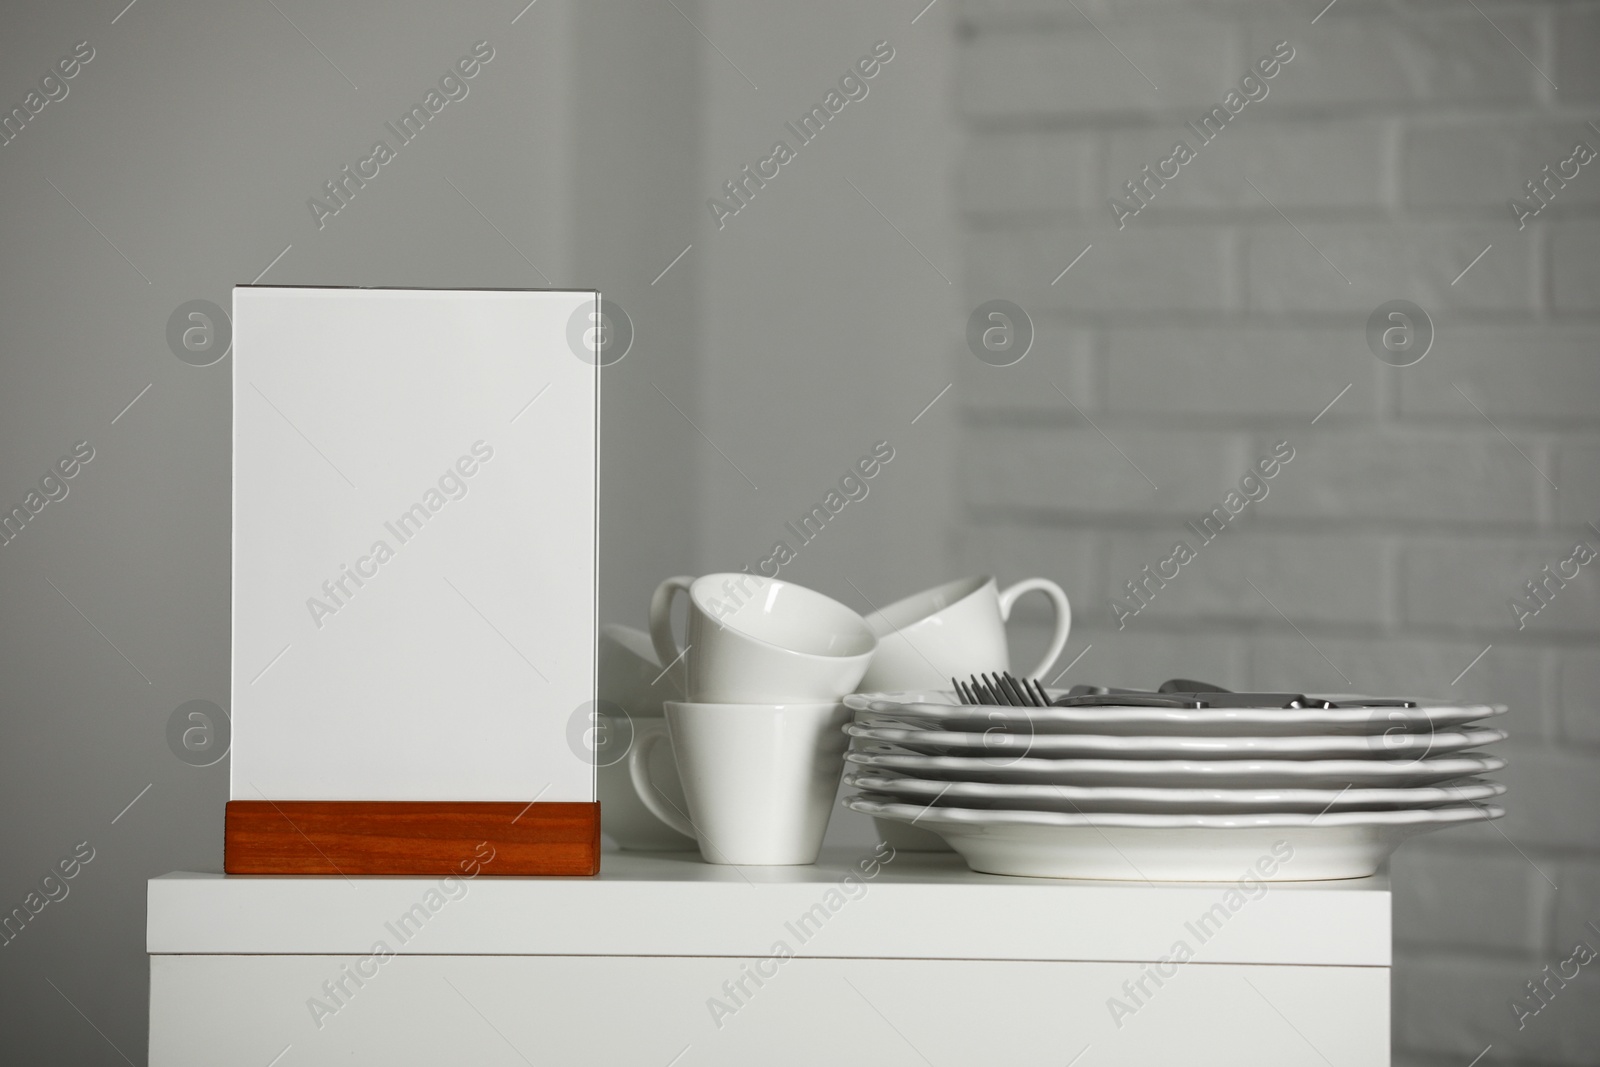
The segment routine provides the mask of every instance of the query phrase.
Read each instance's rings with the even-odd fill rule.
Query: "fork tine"
[[[1028,707],[1034,706],[1035,702],[1031,688],[1026,679],[1012,676],[1012,682],[1018,692],[1022,705]]]
[[[999,703],[1005,706],[1014,706],[1015,702],[1004,679],[1000,673],[992,674],[994,688],[997,694]]]
[[[1028,707],[1032,705],[1031,695],[1025,692],[1018,679],[1008,671],[1004,676],[1006,684],[1014,697],[1013,703],[1019,707]]]
[[[1018,706],[1030,708],[1033,704],[1031,689],[1027,686],[1025,681],[1017,676],[1012,674],[1008,671],[1006,675],[1007,684],[1011,687],[1017,699]]]
[[[1050,698],[1041,681],[1036,678],[1031,681],[1038,701],[1037,707],[1048,707],[1050,702]]]
[[[996,673],[996,685],[1000,688],[1007,706],[1017,706],[1016,696],[1010,681],[1009,672]]]
[[[1012,707],[1026,707],[1033,702],[1022,695],[1022,689],[1009,669],[1002,676],[1002,680],[1005,684],[1006,692],[1010,695]]]

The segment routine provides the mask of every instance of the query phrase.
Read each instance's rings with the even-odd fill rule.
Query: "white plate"
[[[1083,734],[1026,734],[997,728],[984,732],[963,732],[922,728],[893,719],[868,715],[866,723],[859,721],[845,725],[845,732],[858,739],[895,744],[916,752],[935,755],[964,755],[1003,759],[1028,757],[1041,758],[1226,759],[1250,758],[1303,759],[1369,758],[1374,759],[1414,759],[1479,747],[1506,739],[1506,731],[1489,728],[1347,736],[1118,736]]]
[[[1506,759],[1477,752],[1418,760],[1233,760],[1211,761],[1099,759],[1089,760],[1014,759],[932,756],[910,753],[887,746],[870,746],[847,751],[845,759],[854,765],[938,780],[1100,786],[1136,785],[1169,788],[1192,787],[1237,788],[1274,787],[1329,788],[1418,786],[1496,771],[1506,766]]]
[[[981,730],[1020,722],[1037,734],[1082,732],[1113,735],[1230,735],[1379,734],[1422,731],[1457,726],[1507,713],[1506,705],[1453,705],[1419,700],[1416,708],[1339,708],[1319,709],[1096,707],[1068,708],[1021,708],[962,704],[951,691],[852,694],[843,700],[854,711],[889,715],[954,730]],[[1363,698],[1330,693],[1329,700],[1358,700]],[[1065,690],[1051,689],[1051,696],[1065,695]]]
[[[936,831],[961,853],[972,870],[1002,875],[1132,881],[1290,881],[1369,877],[1405,838],[1434,829],[1503,816],[1499,805],[1463,805],[1424,810],[1296,814],[1170,815],[1123,813],[1068,814],[1032,811],[985,811],[894,803],[853,796],[843,800],[846,807],[875,817],[910,822]]]
[[[1119,787],[953,782],[856,772],[845,775],[845,784],[883,795],[870,798],[945,807],[1073,812],[1135,812],[1177,814],[1215,814],[1233,812],[1321,813],[1325,811],[1418,809],[1490,799],[1507,791],[1503,784],[1480,779],[1468,779],[1438,786],[1328,789],[1258,787],[1247,789]]]

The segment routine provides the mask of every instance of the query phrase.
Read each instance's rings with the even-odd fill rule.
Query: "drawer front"
[[[434,1066],[441,1063],[643,1065],[647,1067],[852,1062],[891,1065],[1026,1064],[1139,1067],[1164,1062],[1234,1067],[1241,1063],[1323,1067],[1329,1062],[1381,1067],[1389,1062],[1389,969],[1376,967],[984,961],[698,957],[334,956],[157,956],[152,957],[150,1062],[154,1067],[281,1062],[284,1067],[358,1062]]]

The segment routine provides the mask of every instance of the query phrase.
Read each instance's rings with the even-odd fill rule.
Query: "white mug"
[[[774,704],[667,702],[666,716],[687,805],[680,811],[660,800],[651,780],[650,754],[662,739],[658,734],[633,747],[628,763],[639,796],[656,815],[682,833],[696,837],[703,858],[709,863],[743,865],[798,865],[816,862],[841,779],[848,737],[842,732],[852,713],[838,702]]]
[[[685,851],[696,847],[692,835],[683,835],[661,820],[641,799],[630,771],[630,756],[642,747],[647,747],[649,787],[658,794],[659,804],[682,809],[685,803],[664,716],[629,716],[624,720],[601,712],[596,750],[598,798],[601,804],[602,829],[624,850],[649,851]]]
[[[664,581],[653,594],[650,610],[650,630],[655,650],[689,701],[723,703],[831,702],[854,690],[879,644],[862,616],[837,601],[794,583],[743,573],[717,573],[696,578],[676,577]],[[671,633],[670,614],[673,597],[679,591],[687,592],[689,601],[685,648],[679,650]]]
[[[683,695],[672,678],[661,667],[646,631],[611,623],[600,627],[598,650],[600,714],[596,722],[595,760],[603,831],[625,850],[681,851],[693,848],[695,843],[660,820],[641,802],[628,769],[627,754],[653,734],[667,735],[663,702]],[[666,804],[683,806],[684,800],[669,741],[655,745],[652,780]]]
[[[1029,578],[999,592],[993,577],[974,577],[953,581],[896,602],[868,616],[866,621],[879,640],[878,649],[860,684],[860,691],[873,692],[946,688],[952,678],[964,679],[973,674],[1010,670],[1005,624],[1017,599],[1026,592],[1040,591],[1052,601],[1055,609],[1055,629],[1044,658],[1027,676],[1039,677],[1049,670],[1064,648],[1071,628],[1071,607],[1065,592],[1055,583],[1043,578]]]

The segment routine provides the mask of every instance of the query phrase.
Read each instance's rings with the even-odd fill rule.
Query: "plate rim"
[[[1060,734],[1005,734],[1001,736],[1027,739],[1029,752],[1037,742],[1045,749],[1065,750],[1077,745],[1092,750],[1141,752],[1191,746],[1199,750],[1285,752],[1317,751],[1319,745],[1334,750],[1365,747],[1369,749],[1376,734],[1231,735],[1203,736],[1174,734],[1128,735],[1075,733]],[[883,743],[937,745],[985,749],[988,732],[957,731],[881,726],[851,721],[842,728],[849,736]],[[1472,731],[1456,728],[1404,735],[1410,737],[1441,739],[1459,750],[1499,743],[1509,739],[1509,732],[1496,727],[1482,727]],[[1424,753],[1434,751],[1435,744],[1431,740]]]
[[[1352,759],[1314,760],[1136,760],[1097,758],[1048,760],[1023,757],[1000,765],[978,756],[941,756],[916,753],[878,753],[852,748],[845,753],[845,760],[856,765],[874,765],[867,761],[884,758],[924,760],[963,761],[957,765],[941,764],[932,768],[951,771],[974,770],[993,771],[1020,766],[1027,770],[1052,770],[1084,773],[1119,772],[1137,776],[1164,772],[1191,775],[1235,773],[1241,770],[1260,775],[1282,774],[1292,777],[1312,777],[1316,775],[1367,772],[1399,774],[1423,764],[1439,765],[1450,760],[1474,761],[1477,769],[1459,772],[1455,777],[1499,771],[1510,764],[1505,756],[1489,753],[1457,752],[1434,758],[1425,757],[1415,760],[1374,760]]]
[[[1363,794],[1443,792],[1469,785],[1493,790],[1474,797],[1461,798],[1461,802],[1486,799],[1507,793],[1507,787],[1504,783],[1487,779],[1474,779],[1456,787],[1440,784],[1407,786],[1326,788],[1302,787],[1265,787],[1245,788],[1215,787],[1099,786],[1056,785],[1033,783],[954,782],[907,777],[898,780],[928,787],[949,786],[938,791],[939,796],[956,795],[955,790],[963,787],[983,789],[1073,791],[1072,796],[1086,800],[1095,798],[1086,794],[1122,794],[1115,799],[1150,802],[1232,802],[1252,799],[1243,795],[1266,791],[1277,795],[1260,803],[1280,802],[1333,803],[1347,795],[1356,800],[1377,799]],[[879,776],[848,771],[844,777],[845,784],[855,788],[885,794],[885,788],[863,783],[861,778],[884,780]],[[1216,794],[1242,794],[1238,797],[1226,796],[1218,798]],[[1157,796],[1131,796],[1127,794],[1161,794]],[[1287,797],[1282,794],[1317,794]],[[1181,796],[1177,794],[1206,794],[1199,796]],[[1032,794],[1011,793],[1019,797]]]
[[[1160,814],[1111,812],[1069,813],[999,809],[940,808],[878,801],[856,794],[840,800],[850,811],[901,821],[916,821],[960,829],[990,826],[1029,826],[1043,828],[1100,828],[1178,830],[1185,829],[1322,828],[1372,828],[1456,824],[1497,819],[1506,815],[1502,805],[1468,803],[1423,809],[1305,813]],[[884,810],[891,808],[909,809],[905,814]]]
[[[1079,708],[1029,708],[1006,705],[938,703],[920,699],[896,699],[908,697],[924,697],[932,693],[956,698],[952,690],[906,690],[847,694],[842,700],[851,711],[890,714],[903,710],[932,717],[949,716],[952,709],[972,709],[975,714],[992,715],[998,713],[1025,720],[1038,714],[1042,721],[1070,722],[1231,724],[1257,721],[1298,724],[1345,724],[1367,720],[1376,711],[1399,711],[1431,720],[1434,714],[1448,713],[1456,725],[1508,714],[1509,706],[1502,703],[1453,704],[1429,700],[1417,700],[1415,708],[1386,708],[1373,706],[1346,708],[1179,708],[1124,705],[1101,705]],[[1066,694],[1066,690],[1046,687],[1051,696]]]

